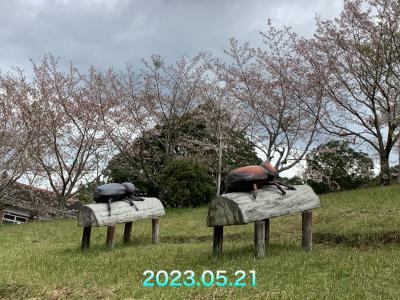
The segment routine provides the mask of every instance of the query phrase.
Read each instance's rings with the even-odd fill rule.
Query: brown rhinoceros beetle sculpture
[[[235,192],[252,191],[253,195],[253,199],[257,199],[257,189],[265,185],[272,185],[278,188],[282,194],[286,194],[286,193],[281,186],[285,187],[290,190],[296,190],[293,186],[286,184],[279,180],[279,174],[278,172],[269,161],[265,161],[259,166],[255,166],[255,165],[240,167],[233,170],[228,173],[225,179],[225,192]]]

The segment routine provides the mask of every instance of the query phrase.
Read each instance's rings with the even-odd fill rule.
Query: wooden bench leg
[[[92,227],[84,227],[83,230],[81,245],[81,250],[85,250],[89,248],[90,244],[91,228]]]
[[[125,224],[124,230],[123,243],[128,243],[130,241],[132,229],[133,222],[128,222],[126,223]]]
[[[312,249],[312,210],[302,211],[302,246],[305,251],[311,251]]]
[[[265,232],[266,222],[264,221],[257,221],[259,222],[255,222],[254,238],[255,248],[255,256],[256,258],[260,258],[265,256]]]
[[[159,242],[159,218],[153,218],[152,221],[152,240],[153,244],[158,244]]]
[[[218,256],[222,255],[223,243],[223,226],[216,226],[214,227],[213,240],[213,254],[214,256]]]
[[[265,242],[266,248],[269,243],[270,237],[270,219],[266,219],[265,222]]]
[[[110,248],[110,250],[114,248],[114,241],[115,229],[115,225],[113,226],[108,226],[107,230],[106,245],[109,250]]]

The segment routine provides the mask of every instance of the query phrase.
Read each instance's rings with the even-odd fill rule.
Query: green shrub
[[[307,167],[305,174],[307,182],[314,190],[317,194],[328,192],[332,192],[338,190],[346,190],[355,189],[368,184],[373,176],[373,160],[365,153],[354,150],[350,147],[348,142],[344,141],[334,141],[334,140],[319,146],[310,152],[306,157]]]
[[[206,168],[198,162],[186,159],[173,160],[164,167],[160,175],[160,180],[159,180],[162,191],[160,196],[164,204],[169,207],[194,207],[204,203],[207,203],[214,197],[216,190],[212,179],[208,173]]]

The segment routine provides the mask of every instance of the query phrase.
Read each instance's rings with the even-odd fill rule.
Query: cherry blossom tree
[[[209,140],[206,148],[213,150],[218,165],[216,177],[217,186],[216,193],[218,196],[221,192],[221,186],[222,174],[231,170],[223,170],[223,164],[224,158],[231,153],[238,153],[240,149],[233,149],[239,145],[233,141],[243,141],[246,134],[246,130],[249,125],[245,109],[240,107],[242,104],[235,99],[229,91],[228,87],[222,84],[217,76],[209,80],[205,86],[203,109],[201,115],[206,122],[209,133]],[[222,71],[220,69],[221,65],[217,63],[212,66],[213,71],[217,74]],[[234,165],[231,167],[238,167],[235,160],[233,160]]]
[[[28,147],[30,140],[34,138],[27,130],[24,125],[22,120],[23,116],[19,108],[15,105],[15,101],[21,97],[27,97],[29,93],[29,86],[23,81],[18,81],[14,80],[7,75],[0,75],[0,200],[8,195],[10,191],[10,187],[28,170],[33,167],[29,156]]]
[[[45,177],[48,184],[56,195],[59,214],[63,213],[66,201],[77,192],[77,186],[88,177],[92,176],[95,171],[107,158],[110,152],[103,127],[98,116],[99,112],[98,101],[93,97],[97,94],[91,91],[96,87],[94,83],[97,76],[96,70],[92,68],[86,73],[82,73],[71,63],[67,71],[60,71],[59,61],[50,55],[44,57],[39,64],[33,62],[33,79],[28,81],[22,74],[10,74],[8,78],[18,83],[13,91],[7,95],[14,100],[21,111],[23,124],[29,136],[27,147],[32,158]]]
[[[165,165],[179,148],[178,144],[183,141],[179,135],[182,131],[180,127],[183,121],[182,117],[195,109],[203,101],[204,85],[207,75],[207,68],[205,62],[209,57],[205,54],[200,54],[194,57],[179,57],[175,64],[168,65],[160,56],[154,55],[147,61],[143,61],[143,68],[135,73],[132,66],[128,65],[126,71],[118,73],[111,71],[98,78],[98,98],[101,104],[101,116],[108,135],[123,156],[127,159],[137,160],[142,166],[142,171],[150,182],[157,186],[156,174],[146,166],[146,162],[153,153],[148,153],[146,149],[153,149],[146,142],[153,143],[146,136],[159,134],[159,141],[164,149],[160,164]]]
[[[381,184],[389,184],[389,158],[400,134],[400,118],[399,114],[400,96],[400,2],[393,0],[345,0],[344,8],[339,18],[332,20],[323,20],[317,17],[317,30],[313,39],[303,40],[299,48],[318,76],[318,83],[324,90],[326,96],[323,105],[324,118],[321,123],[328,134],[350,139],[357,144],[363,143],[368,146],[379,155],[381,174]]]
[[[201,104],[204,98],[204,85],[208,75],[209,70],[207,66],[208,55],[203,52],[191,58],[185,56],[178,58],[175,64],[171,65],[166,64],[160,56],[153,55],[150,61],[144,61],[144,68],[141,74],[144,83],[143,90],[145,102],[148,109],[155,124],[162,124],[164,128],[164,135],[160,141],[163,145],[165,153],[164,161],[167,162],[174,150],[175,142],[178,138],[175,134],[176,128],[180,126],[179,122],[180,117],[193,110]]]
[[[232,104],[231,110],[239,109],[246,114],[248,123],[247,132],[256,147],[260,149],[268,159],[273,161],[280,172],[292,167],[302,159],[317,137],[321,108],[320,104],[323,96],[320,88],[314,84],[314,74],[297,50],[297,37],[287,28],[278,31],[269,22],[269,28],[267,32],[261,33],[265,48],[251,48],[247,42],[241,45],[235,39],[231,39],[231,46],[227,53],[231,59],[231,63],[219,63],[219,79],[224,83],[230,94],[236,100],[236,104]]]

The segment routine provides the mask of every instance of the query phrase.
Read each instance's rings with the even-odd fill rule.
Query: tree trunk
[[[222,164],[222,150],[223,152],[222,145],[222,140],[220,137],[219,141],[218,158],[218,166],[217,183],[217,190],[216,194],[217,196],[220,195],[221,183]]]
[[[384,154],[386,155],[380,157],[380,184],[383,185],[389,185],[390,183],[389,161],[389,155]]]
[[[57,215],[58,217],[62,217],[64,214],[65,204],[66,200],[65,202],[65,197],[62,196],[57,199],[58,200]]]
[[[397,181],[400,182],[400,138],[397,143],[398,143],[397,148],[398,146],[398,163],[396,173],[397,171]]]

